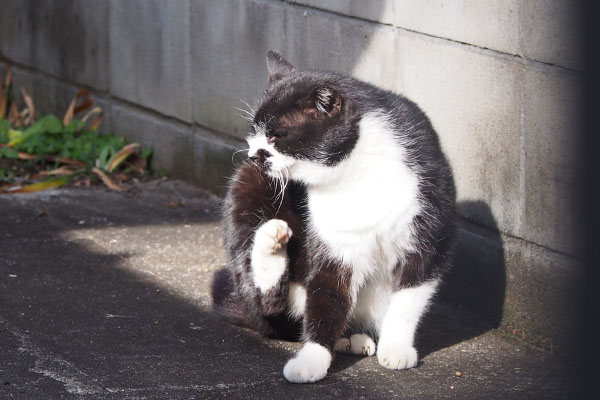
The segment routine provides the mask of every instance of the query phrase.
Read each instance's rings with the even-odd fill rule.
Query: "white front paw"
[[[292,235],[292,232],[288,225],[285,221],[278,219],[271,219],[259,227],[255,233],[254,246],[264,252],[269,254],[274,253],[282,249],[288,242]]]
[[[307,342],[294,358],[288,361],[283,370],[284,377],[289,381],[295,383],[311,383],[323,379],[326,375],[332,359],[331,355],[325,347],[313,342]]]
[[[396,343],[380,343],[377,352],[377,356],[379,364],[390,369],[406,369],[416,367],[418,362],[418,356],[415,348],[411,345]]]

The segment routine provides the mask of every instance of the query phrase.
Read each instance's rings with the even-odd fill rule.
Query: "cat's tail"
[[[250,324],[246,317],[246,314],[239,295],[235,289],[232,273],[228,268],[222,268],[215,273],[211,285],[211,293],[213,300],[213,307],[216,312],[222,316],[230,320],[235,324],[246,327],[250,327]]]

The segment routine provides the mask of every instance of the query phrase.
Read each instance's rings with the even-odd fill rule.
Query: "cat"
[[[288,381],[300,383],[315,382],[325,377],[336,352],[377,356],[378,363],[389,369],[405,369],[417,366],[418,358],[414,343],[415,331],[450,264],[455,235],[455,188],[452,172],[430,121],[417,105],[406,98],[345,75],[330,71],[298,70],[276,52],[267,53],[268,87],[253,112],[248,137],[248,157],[232,178],[223,206],[223,228],[228,265],[215,273],[212,284],[213,307],[236,324],[256,330],[265,336],[303,341],[302,349],[284,365],[283,374]]]

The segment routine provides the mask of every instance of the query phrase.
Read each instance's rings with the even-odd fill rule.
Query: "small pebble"
[[[463,375],[464,374],[460,371],[456,371],[455,374],[458,378],[459,377]]]

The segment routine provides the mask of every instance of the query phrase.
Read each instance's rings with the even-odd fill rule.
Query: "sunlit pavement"
[[[375,357],[338,356],[325,380],[313,385],[289,384],[281,373],[286,360],[298,349],[299,344],[265,339],[249,331],[234,327],[212,314],[209,287],[213,272],[225,263],[218,219],[218,199],[180,181],[160,180],[134,186],[123,194],[103,188],[71,188],[26,195],[0,195],[0,398],[33,399],[78,398],[90,399],[269,398],[327,398],[366,399],[389,398],[426,399],[460,398],[464,399],[567,398],[571,374],[547,353],[510,341],[483,327],[474,316],[440,303],[434,306],[419,330],[418,349],[422,360],[416,369],[392,372],[379,366]]]

